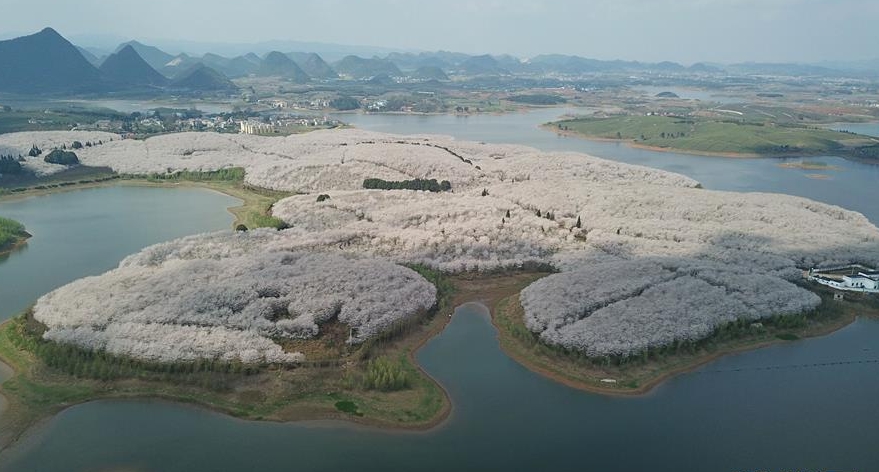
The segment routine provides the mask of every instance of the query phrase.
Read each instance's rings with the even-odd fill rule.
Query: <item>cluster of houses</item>
[[[834,288],[838,290],[873,293],[879,293],[879,271],[858,265],[834,268],[830,269],[813,269],[809,271],[808,279],[820,284]]]
[[[281,134],[293,132],[305,127],[331,127],[339,124],[338,120],[332,120],[325,116],[323,117],[296,117],[274,118],[268,121],[262,121],[253,119],[243,120],[238,123],[240,133],[247,134],[261,135],[268,134]]]

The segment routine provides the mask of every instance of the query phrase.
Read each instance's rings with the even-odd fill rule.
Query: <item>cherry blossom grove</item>
[[[414,271],[385,261],[356,259],[329,254],[294,253],[285,251],[203,258],[168,257],[148,261],[129,258],[116,269],[99,276],[80,279],[42,297],[34,308],[34,318],[49,327],[44,338],[92,349],[155,361],[173,361],[211,358],[249,362],[289,363],[301,360],[302,354],[285,352],[273,339],[302,339],[317,336],[322,324],[334,319],[352,328],[349,342],[358,343],[421,311],[429,309],[435,303],[436,289]],[[259,231],[248,233],[225,233],[225,240],[258,239]]]
[[[47,338],[159,359],[217,355],[220,344],[237,345],[220,330],[211,346],[184,342],[185,351],[163,354],[159,343],[171,335],[154,325],[234,331],[235,335],[270,338],[315,336],[324,321],[334,316],[354,329],[351,342],[362,341],[390,324],[432,304],[436,290],[396,263],[417,263],[448,272],[481,272],[539,265],[560,271],[528,286],[520,296],[527,327],[546,342],[596,356],[637,354],[645,349],[704,338],[726,322],[805,312],[817,306],[819,297],[794,284],[806,268],[850,263],[879,264],[879,230],[861,214],[789,195],[709,191],[689,178],[672,173],[608,161],[581,154],[542,152],[528,147],[464,142],[440,136],[397,136],[353,130],[333,130],[281,138],[184,132],[140,141],[117,140],[79,152],[81,162],[134,174],[243,167],[249,185],[300,193],[277,202],[271,211],[291,227],[282,231],[221,232],[188,237],[147,248],[102,277],[80,280],[41,299],[35,314],[50,328]],[[373,178],[388,180],[433,179],[451,181],[450,192],[363,189],[363,180]],[[286,355],[265,344],[254,353],[232,348],[232,356],[276,360]],[[0,141],[5,147],[43,142],[40,132]],[[329,274],[326,279],[305,281],[300,266]],[[141,346],[130,322],[150,326]],[[283,273],[284,288],[269,284],[269,273]],[[203,277],[204,284],[174,285],[161,280],[178,281]],[[117,299],[107,309],[95,309],[96,300]],[[269,298],[259,283],[272,285]]]

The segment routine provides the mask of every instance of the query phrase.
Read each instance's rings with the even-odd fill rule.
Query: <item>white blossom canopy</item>
[[[267,340],[274,336],[310,336],[318,330],[322,320],[333,313],[356,329],[354,343],[376,333],[392,321],[431,304],[435,293],[421,282],[407,282],[402,293],[379,275],[406,271],[390,263],[418,263],[449,272],[479,271],[544,264],[563,272],[532,284],[521,296],[527,326],[547,342],[594,355],[630,355],[641,350],[704,337],[727,322],[810,311],[819,302],[816,296],[792,283],[809,267],[852,263],[879,264],[879,230],[862,215],[838,207],[786,195],[722,192],[699,189],[696,181],[677,174],[613,162],[575,153],[548,153],[525,147],[464,142],[440,136],[396,136],[353,130],[333,130],[281,138],[207,133],[184,133],[159,136],[142,141],[118,140],[78,151],[81,161],[127,173],[169,172],[243,167],[248,185],[302,193],[279,201],[271,211],[292,227],[283,231],[252,231],[245,236],[217,233],[194,236],[154,246],[128,258],[104,279],[80,281],[40,300],[41,319],[51,327],[47,337],[110,349],[118,339],[134,339],[123,323],[136,322],[158,329],[143,320],[172,318],[188,329],[232,329]],[[343,286],[292,286],[283,298],[288,314],[274,319],[253,313],[275,313],[279,309],[251,290],[249,271],[260,274],[267,258],[290,252],[372,258],[364,266],[377,281],[364,293],[340,272],[332,277]],[[151,284],[169,289],[153,277],[208,277],[210,264],[229,264],[207,286],[227,287],[219,294],[204,290],[198,296],[179,291],[163,310],[100,310],[99,321],[64,324],[80,315],[60,311],[62,306],[78,299],[84,314],[92,313],[96,295],[136,297]],[[453,191],[441,193],[364,190],[361,185],[366,178],[450,180]],[[0,145],[10,148],[86,139],[73,132],[0,135]],[[135,318],[105,330],[121,311]],[[386,302],[399,296],[413,300],[408,305]],[[354,306],[364,306],[368,313],[350,314]],[[302,292],[315,299],[313,303],[293,294]],[[268,360],[271,345],[258,353]],[[387,291],[387,299],[376,299],[378,291]],[[331,196],[316,203],[317,193]],[[231,320],[229,326],[208,320]]]

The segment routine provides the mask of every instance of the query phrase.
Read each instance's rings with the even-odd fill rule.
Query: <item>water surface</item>
[[[88,275],[97,275],[117,266],[123,258],[149,245],[196,233],[230,228],[234,218],[225,208],[240,205],[240,200],[213,191],[196,188],[164,188],[123,186],[116,186],[69,191],[0,202],[0,215],[21,222],[32,236],[24,247],[6,256],[0,256],[0,322],[19,314],[44,294],[62,285]]]
[[[535,375],[503,355],[482,306],[470,304],[460,308],[448,328],[418,353],[418,361],[447,388],[455,403],[451,419],[439,429],[425,433],[399,433],[356,428],[340,423],[273,424],[242,421],[191,407],[151,401],[101,401],[68,408],[0,457],[1,470],[75,471],[356,470],[587,470],[604,471],[875,470],[879,460],[879,363],[879,321],[862,320],[827,337],[796,342],[720,359],[693,373],[676,377],[643,398],[612,398],[576,391]],[[117,265],[120,259],[144,246],[186,234],[228,227],[232,218],[222,209],[238,201],[202,190],[111,187],[0,203],[0,214],[23,221],[35,235],[26,249],[0,263],[0,318],[12,316],[52,288],[82,276],[100,273]],[[685,173],[713,189],[791,193],[860,211],[879,222],[879,168],[832,157],[819,159],[839,169],[818,172],[779,168],[775,159],[736,160],[644,151],[623,145],[564,138],[536,127],[572,109],[546,109],[522,115],[436,116],[346,115],[342,118],[363,128],[386,132],[445,134],[468,140],[529,145],[546,150],[585,152],[620,161]],[[815,173],[826,174],[824,181],[813,178]]]
[[[554,383],[523,368],[501,352],[484,306],[470,303],[458,308],[450,325],[416,354],[419,362],[449,390],[455,404],[450,420],[440,428],[426,433],[402,433],[347,426],[338,422],[273,424],[243,421],[191,407],[151,401],[102,401],[70,408],[27,438],[2,460],[1,470],[77,471],[106,470],[185,472],[229,470],[291,471],[453,471],[582,470],[607,471],[874,470],[879,461],[879,409],[875,408],[879,389],[879,363],[815,366],[841,360],[877,360],[876,343],[879,321],[860,321],[825,338],[787,344],[721,359],[698,371],[676,377],[645,397],[615,398],[585,393]]]

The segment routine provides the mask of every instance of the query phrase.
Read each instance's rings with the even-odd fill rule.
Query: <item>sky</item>
[[[246,0],[230,1],[204,0],[150,0],[142,3],[123,0],[0,0],[0,37],[31,33],[50,25],[65,36],[79,38],[78,42],[113,43],[120,39],[155,40],[181,40],[220,43],[256,43],[271,40],[289,40],[388,47],[405,50],[442,50],[472,53],[512,54],[523,58],[545,53],[573,54],[592,58],[684,62],[816,62],[824,60],[874,59],[879,56],[879,1],[875,0],[395,0]],[[83,46],[105,46],[101,44],[79,44]]]

